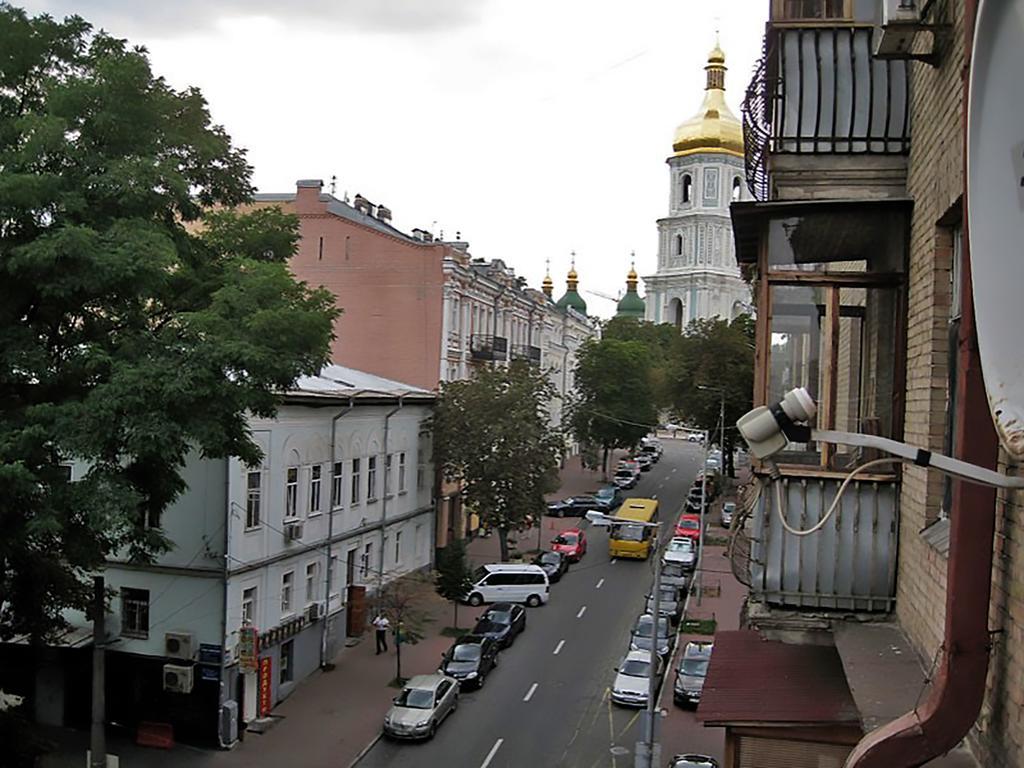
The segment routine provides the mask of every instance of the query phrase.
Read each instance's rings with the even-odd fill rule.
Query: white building
[[[658,220],[659,239],[657,272],[644,278],[646,290],[646,319],[656,323],[672,323],[682,330],[691,320],[718,317],[729,320],[750,309],[750,289],[741,277],[737,265],[729,212],[730,202],[751,198],[744,179],[744,158],[742,126],[726,104],[724,79],[726,70],[724,54],[717,44],[708,57],[705,97],[698,113],[677,128],[673,145],[673,153],[667,160],[670,171],[669,216]]]
[[[111,560],[104,576],[113,594],[111,623],[118,639],[108,647],[108,690],[116,685],[118,694],[108,696],[108,718],[127,724],[147,720],[172,723],[178,734],[191,741],[228,743],[233,737],[224,721],[236,711],[240,725],[260,718],[317,667],[333,659],[348,633],[365,627],[366,595],[399,575],[431,565],[433,553],[432,467],[424,426],[436,398],[433,393],[332,364],[315,377],[304,378],[284,397],[276,419],[250,419],[253,438],[265,454],[261,467],[248,467],[237,459],[190,458],[183,472],[189,489],[165,511],[160,526],[174,547],[147,566]],[[258,650],[247,658],[241,636],[258,637]]]

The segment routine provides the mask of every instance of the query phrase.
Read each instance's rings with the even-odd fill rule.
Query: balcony
[[[771,27],[765,38],[763,55],[747,91],[742,108],[748,185],[757,200],[780,199],[898,197],[905,193],[906,159],[910,145],[908,70],[904,61],[876,59],[872,54],[873,26]]]
[[[472,334],[470,350],[472,359],[483,361],[506,361],[508,354],[508,338],[498,336],[481,334]]]
[[[529,362],[538,366],[541,361],[541,349],[537,346],[518,344],[512,346],[511,355],[512,360],[521,360]]]

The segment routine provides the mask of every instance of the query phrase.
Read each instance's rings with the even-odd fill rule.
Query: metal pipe
[[[384,491],[382,501],[382,512],[380,528],[380,549],[378,571],[378,588],[377,599],[379,603],[382,594],[387,516],[387,502],[389,491],[388,485],[390,468],[388,464],[389,453],[390,419],[404,407],[404,395],[399,394],[398,399],[398,405],[386,414],[384,418],[384,435],[383,442],[384,464]]]
[[[330,461],[330,484],[328,494],[328,528],[325,552],[325,607],[323,621],[321,641],[321,655],[320,664],[321,668],[329,668],[331,664],[328,658],[329,649],[331,584],[333,576],[332,569],[332,550],[334,507],[334,468],[337,460],[336,455],[336,434],[337,422],[355,408],[354,399],[356,395],[350,395],[347,407],[342,411],[332,417],[331,426]],[[340,505],[344,491],[342,486],[338,500]],[[340,600],[344,605],[344,596]]]
[[[955,480],[950,521],[950,546],[948,555],[945,630],[936,677],[925,704],[865,736],[846,760],[846,768],[889,768],[893,766],[919,766],[953,748],[973,726],[984,700],[990,645],[988,623],[995,524],[995,489]],[[969,242],[966,230],[962,250],[963,267],[961,277],[963,310],[958,342],[958,368],[956,401],[963,404],[954,416],[956,429],[955,454],[967,462],[995,468],[998,456],[998,443],[989,411],[978,351],[971,280]],[[969,72],[977,0],[965,0],[965,73]],[[963,221],[967,221],[968,200],[965,174]],[[964,104],[968,97],[966,76],[963,87]],[[966,128],[966,109],[962,118]]]
[[[661,529],[659,524],[654,531],[653,553],[655,559],[654,570],[652,614],[653,618],[653,625],[649,674],[646,733],[646,741],[648,745],[648,754],[651,758],[651,764],[653,768],[653,762],[655,738],[655,715],[657,708],[657,681],[656,670],[659,664],[658,643],[660,620],[661,561],[659,542]]]

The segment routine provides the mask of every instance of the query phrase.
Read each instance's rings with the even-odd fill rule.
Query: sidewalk
[[[295,765],[304,768],[345,768],[379,737],[383,717],[397,691],[387,684],[396,677],[395,647],[390,637],[388,654],[376,655],[373,633],[369,629],[355,645],[339,651],[332,671],[314,673],[271,713],[279,721],[264,734],[249,733],[232,751],[199,750],[181,744],[168,751],[137,747],[128,735],[109,729],[108,753],[120,755],[123,768],[138,766],[157,768],[228,768],[234,766],[261,768]],[[453,606],[435,593],[429,574],[413,587],[419,592],[417,607],[429,618],[424,627],[424,639],[415,645],[402,645],[402,673],[404,677],[436,671],[441,655],[453,641],[440,632],[453,623]],[[45,734],[57,744],[57,750],[43,759],[42,768],[81,768],[90,735],[86,732],[55,728]],[[578,457],[568,461],[560,474],[560,488],[549,499],[592,491],[604,483],[601,472],[582,469]],[[537,548],[538,532],[542,548],[558,531],[580,524],[575,519],[542,518],[540,531],[535,527],[518,534],[521,553]],[[499,560],[498,535],[470,540],[466,551],[472,565]],[[459,627],[471,628],[480,610],[459,605]]]

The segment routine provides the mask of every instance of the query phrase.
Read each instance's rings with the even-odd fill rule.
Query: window
[[[294,573],[290,571],[283,575],[282,579],[281,594],[281,614],[284,615],[291,613],[293,609],[293,587]]]
[[[376,474],[377,456],[371,456],[368,458],[367,471],[367,501],[373,501],[377,499],[376,490]]]
[[[241,617],[243,625],[251,625],[256,623],[256,609],[257,589],[255,586],[243,590],[242,597],[242,606]]]
[[[426,469],[424,464],[421,463],[417,465],[416,487],[419,492],[426,487]]]
[[[315,602],[318,594],[317,585],[318,563],[307,563],[306,570],[306,591],[305,600],[307,604]]]
[[[741,199],[742,189],[742,183],[740,177],[736,176],[738,177],[734,177],[732,184],[731,199],[734,201],[738,201]]]
[[[373,547],[373,543],[367,543],[361,556],[361,578],[364,583],[369,579]]]
[[[683,252],[683,238],[681,234],[677,234],[675,238],[675,253],[677,256],[681,256]]]
[[[398,492],[403,494],[406,490],[406,452],[400,452],[398,456]]]
[[[956,397],[956,386],[958,371],[958,356],[959,338],[962,310],[961,274],[962,270],[962,227],[958,225],[948,232],[951,238],[950,289],[950,314],[948,325],[947,398],[944,437],[944,453],[952,457],[957,435],[955,430],[957,402]],[[942,505],[939,514],[940,518],[948,517],[951,510],[953,482],[950,476],[944,474]]]
[[[685,204],[691,202],[692,192],[692,178],[690,174],[685,174],[682,176],[681,183],[680,197],[681,203]]]
[[[342,504],[343,482],[343,462],[338,461],[333,463],[332,474],[331,499],[331,504],[332,508],[339,508]]]
[[[122,634],[128,637],[144,639],[148,638],[149,630],[149,590],[123,587],[121,591]]]
[[[350,497],[351,504],[358,504],[360,500],[360,459],[357,458],[352,460],[351,488]]]
[[[393,454],[387,454],[385,458],[384,489],[384,493],[389,496],[393,493]]]
[[[401,531],[395,532],[394,549],[394,561],[397,566],[400,562],[401,556],[401,538],[402,534]]]
[[[287,468],[286,479],[286,494],[285,517],[292,518],[297,516],[298,477],[298,467]]]
[[[260,526],[260,517],[262,482],[262,472],[258,471],[248,471],[247,476],[246,517],[246,528],[251,529]]]
[[[294,640],[288,640],[281,644],[280,654],[279,677],[279,684],[291,683],[293,679],[294,649]]]
[[[322,467],[320,464],[311,466],[309,496],[309,515],[320,514],[320,496]]]
[[[775,21],[787,20],[791,21],[798,20],[836,20],[850,18],[844,0],[781,0],[777,0]],[[778,13],[781,4],[781,14]]]
[[[358,549],[355,547],[351,547],[347,552],[346,563],[346,578],[345,582],[346,586],[353,586],[356,582],[356,571],[355,571],[358,554]]]

